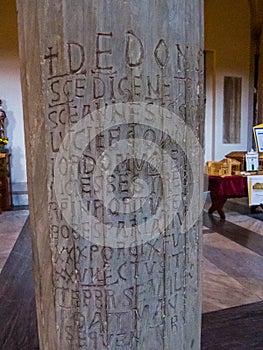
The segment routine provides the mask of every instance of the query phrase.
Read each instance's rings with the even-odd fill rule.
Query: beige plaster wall
[[[205,49],[212,53],[213,58],[213,73],[209,72],[214,76],[210,79],[209,89],[207,96],[206,118],[205,137],[206,141],[205,146],[206,160],[216,159],[217,160],[221,159],[228,153],[234,150],[247,150],[248,119],[249,101],[250,54],[250,12],[248,0],[205,0]],[[238,144],[223,144],[223,90],[224,76],[242,77],[241,123],[241,142]],[[214,79],[214,101],[211,101],[213,95],[211,89],[211,79]]]
[[[259,45],[259,52],[260,56],[259,61],[259,72],[258,91],[258,118],[257,123],[263,123],[263,56],[263,36],[261,32],[261,35]]]
[[[0,86],[0,99],[2,99],[4,108],[7,114],[7,120],[6,124],[7,128],[7,135],[9,138],[9,144],[8,146],[12,154],[12,166],[11,171],[13,183],[26,183],[26,162],[25,157],[24,134],[22,103],[20,80],[20,73],[18,47],[17,28],[16,0],[9,0],[7,1],[0,1]]]

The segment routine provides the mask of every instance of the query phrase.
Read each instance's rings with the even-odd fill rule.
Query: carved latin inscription
[[[51,247],[54,264],[53,279],[58,316],[64,320],[61,335],[69,348],[76,347],[86,349],[132,349],[144,342],[144,349],[159,348],[168,334],[178,335],[184,322],[184,315],[179,306],[185,298],[187,279],[196,278],[195,271],[186,270],[186,252],[197,243],[187,241],[183,227],[183,218],[191,197],[193,176],[185,151],[165,132],[141,123],[120,123],[122,114],[117,103],[127,103],[133,101],[145,102],[145,109],[151,118],[150,106],[156,104],[175,112],[185,119],[185,93],[196,83],[188,77],[187,71],[198,71],[200,52],[176,43],[171,48],[163,37],[158,41],[152,53],[152,63],[155,67],[154,74],[145,74],[141,68],[144,62],[147,48],[143,40],[132,31],[127,31],[124,35],[125,41],[122,52],[122,58],[127,68],[125,75],[119,71],[112,58],[114,51],[114,36],[112,32],[99,32],[95,38],[94,68],[86,65],[87,48],[80,42],[65,43],[66,71],[62,71],[56,42],[47,47],[44,58],[47,80],[48,101],[46,114],[49,130],[50,163],[51,163],[49,202]],[[143,155],[137,159],[127,148],[118,153],[112,151],[118,142],[135,139],[144,140],[155,144],[171,158],[182,186],[176,197],[172,198],[175,214],[164,229],[158,220],[147,221],[155,215],[162,204],[164,196],[163,178],[157,165]],[[73,127],[86,118],[92,121],[102,113],[107,113],[107,106],[115,105],[116,125],[102,131],[98,129],[95,138],[91,136],[92,130],[88,128],[73,133]],[[113,247],[94,243],[104,235],[101,223],[116,230],[117,236],[126,237],[129,244],[122,239]],[[61,151],[61,146],[66,134],[72,132],[71,159],[63,158],[56,164],[56,154]],[[71,173],[73,166],[78,169],[78,175],[54,188],[54,166],[59,168],[60,177]],[[159,235],[141,244],[138,240],[139,230],[137,225],[146,225],[150,231],[158,230]],[[80,219],[83,207],[100,223]],[[177,185],[174,173],[166,174],[171,192]],[[191,67],[187,60],[191,52],[197,55]],[[66,198],[58,206],[55,191]],[[70,209],[72,222],[66,222],[64,213]],[[84,132],[88,139],[84,148],[80,140]],[[100,195],[102,191],[109,200],[106,205]],[[97,166],[104,170],[103,174],[96,174]],[[192,109],[196,112],[198,108],[193,99]],[[80,200],[73,195],[80,192]],[[106,172],[113,166],[112,172]]]

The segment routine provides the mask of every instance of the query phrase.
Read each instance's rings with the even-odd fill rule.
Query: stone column
[[[203,74],[202,58],[203,32],[203,5],[201,0],[125,1],[103,0],[42,0],[17,0],[19,28],[22,85],[26,138],[31,225],[33,230],[33,250],[40,347],[47,350],[68,349],[139,349],[143,350],[200,349],[200,245],[202,200]]]

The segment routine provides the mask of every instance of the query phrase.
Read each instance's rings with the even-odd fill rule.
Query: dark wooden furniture
[[[207,213],[211,214],[215,211],[218,211],[221,219],[225,219],[225,214],[223,208],[225,203],[228,198],[233,198],[248,197],[247,178],[242,176],[232,175],[234,176],[227,176],[223,177],[217,176],[209,176],[209,180],[208,189],[210,191],[210,195],[212,204]]]
[[[11,154],[0,153],[0,211],[10,210],[12,206],[12,196],[11,183],[10,164],[10,160]]]

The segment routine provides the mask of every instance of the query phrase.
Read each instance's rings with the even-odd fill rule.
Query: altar
[[[219,213],[221,219],[225,219],[225,215],[223,207],[228,198],[234,198],[247,197],[248,195],[247,177],[243,176],[235,175],[222,177],[220,176],[213,176],[209,175],[208,190],[210,194],[212,204],[207,213],[211,214],[216,211]]]
[[[235,175],[222,177],[220,176],[212,176],[210,175],[208,179],[208,189],[210,192],[211,201],[212,203],[209,209],[208,213],[211,214],[216,211],[219,213],[221,219],[225,219],[225,214],[223,208],[224,204],[226,203],[227,199],[234,198],[248,197],[248,203],[250,207],[255,206],[263,205],[263,175],[251,175],[243,176]]]

